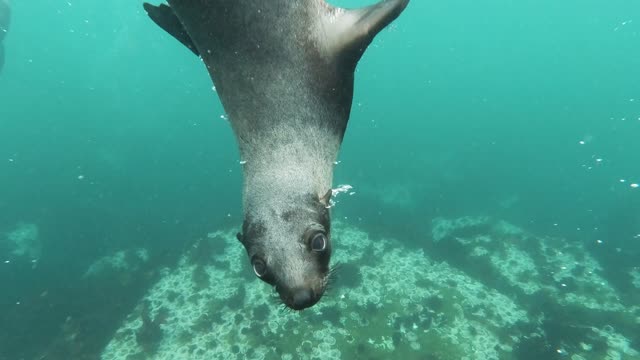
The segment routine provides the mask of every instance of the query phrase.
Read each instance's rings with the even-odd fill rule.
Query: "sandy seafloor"
[[[487,217],[464,217],[456,219],[436,218],[422,248],[410,248],[393,238],[376,238],[361,229],[337,221],[334,226],[334,262],[342,264],[332,288],[317,305],[303,312],[285,311],[270,288],[255,278],[248,269],[244,249],[238,244],[233,231],[216,231],[197,241],[183,255],[175,267],[162,269],[160,278],[130,312],[102,353],[104,360],[173,359],[435,359],[443,360],[470,359],[640,359],[640,269],[634,268],[629,275],[629,293],[618,293],[602,275],[603,269],[580,243],[571,243],[564,239],[533,234],[501,220]],[[134,271],[149,258],[144,248],[117,253],[100,260],[90,268],[85,276],[108,276]]]

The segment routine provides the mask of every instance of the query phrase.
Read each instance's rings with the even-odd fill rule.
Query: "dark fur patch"
[[[264,237],[266,233],[266,228],[264,224],[260,221],[253,221],[248,215],[243,222],[242,233],[238,237],[243,244],[247,250],[255,243],[257,239]]]

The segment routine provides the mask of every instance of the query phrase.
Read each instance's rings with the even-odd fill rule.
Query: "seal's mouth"
[[[287,291],[278,291],[281,299],[286,306],[292,309],[297,311],[305,309],[310,307],[316,304],[322,296],[322,292],[318,294],[318,293],[311,288],[306,288],[298,288]]]
[[[274,287],[284,305],[293,310],[300,311],[315,305],[322,297],[328,288],[328,283],[329,277],[325,276],[319,283],[310,285],[308,284],[301,286],[290,288],[280,285]]]
[[[281,287],[276,287],[276,290],[282,301],[287,307],[293,310],[303,310],[311,307],[319,301],[324,291],[316,291],[310,287],[301,287],[290,289],[285,289]]]
[[[288,287],[282,284],[276,284],[275,289],[284,305],[293,310],[299,311],[311,307],[316,304],[331,287],[333,280],[334,282],[337,266],[333,266],[319,281],[305,284],[295,287]]]

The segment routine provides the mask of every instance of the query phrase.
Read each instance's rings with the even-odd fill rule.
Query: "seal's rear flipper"
[[[375,36],[384,28],[399,16],[408,4],[410,0],[384,0],[371,6],[359,9],[346,9],[329,7],[329,16],[325,16],[322,22],[326,36],[325,42],[326,50],[340,61],[345,61],[344,65],[354,67]]]
[[[183,44],[196,55],[200,55],[190,36],[186,31],[184,27],[170,7],[164,4],[157,6],[152,5],[148,3],[144,3],[143,5],[150,18],[159,26]]]

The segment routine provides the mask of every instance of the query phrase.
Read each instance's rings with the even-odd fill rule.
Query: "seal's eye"
[[[325,250],[327,245],[327,240],[326,236],[322,233],[318,233],[312,237],[310,244],[312,250],[316,252],[321,252]]]
[[[266,264],[263,260],[259,258],[255,258],[253,261],[253,268],[254,272],[257,276],[261,278],[265,276],[267,272],[267,268]]]

